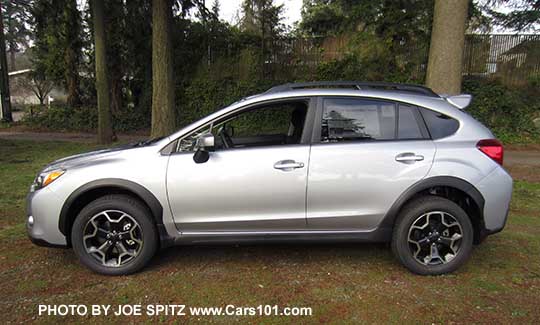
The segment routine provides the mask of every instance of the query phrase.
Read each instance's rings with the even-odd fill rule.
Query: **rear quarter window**
[[[458,130],[459,126],[459,122],[456,120],[448,116],[438,112],[423,108],[420,108],[420,110],[428,129],[432,139],[438,139],[443,138],[449,136],[453,134]]]

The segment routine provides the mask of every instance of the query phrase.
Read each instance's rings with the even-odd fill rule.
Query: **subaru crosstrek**
[[[512,192],[512,179],[503,168],[503,147],[487,128],[462,110],[472,101],[469,95],[443,96],[421,86],[381,83],[341,82],[316,82],[276,86],[264,93],[243,99],[200,120],[167,137],[69,157],[55,161],[40,171],[31,187],[27,202],[27,230],[32,242],[41,245],[71,247],[82,263],[96,272],[113,275],[133,273],[146,265],[159,248],[180,244],[298,241],[336,241],[389,242],[397,260],[414,273],[435,275],[454,271],[467,260],[474,244],[504,228]]]

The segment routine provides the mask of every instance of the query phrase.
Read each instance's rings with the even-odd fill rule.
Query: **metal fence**
[[[467,35],[464,50],[464,57],[463,74],[477,76],[498,78],[506,84],[513,85],[520,85],[526,83],[531,77],[540,75],[540,35]]]
[[[507,85],[521,85],[527,83],[531,77],[540,75],[540,35],[489,35],[468,34],[465,39],[463,63],[463,76],[478,76],[488,78],[497,78]],[[274,40],[269,40],[265,45],[264,66],[262,70],[267,78],[278,80],[309,79],[315,77],[315,73],[320,64],[343,58],[352,49],[349,45],[352,37],[345,35],[332,37],[320,38],[285,38]],[[408,44],[402,52],[395,56],[410,68],[411,80],[424,81],[427,65],[429,45],[423,44]],[[238,71],[246,70],[245,66],[254,62],[236,61]],[[233,49],[228,51],[227,56],[233,55],[242,49]],[[356,41],[355,46],[363,46]]]

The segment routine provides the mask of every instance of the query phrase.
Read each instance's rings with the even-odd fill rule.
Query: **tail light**
[[[485,139],[479,141],[476,146],[481,151],[496,162],[501,165],[503,165],[503,161],[504,151],[502,144],[498,140],[494,139]]]

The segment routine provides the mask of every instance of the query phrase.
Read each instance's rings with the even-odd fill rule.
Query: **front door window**
[[[216,138],[215,150],[219,150],[250,147],[258,147],[275,146],[293,144],[299,144],[302,136],[308,105],[306,101],[297,101],[274,103],[267,104],[250,109],[217,121],[213,123],[211,131]],[[210,125],[207,125],[189,135],[180,141],[178,151],[185,152],[189,152],[194,151],[197,138],[206,133],[210,132]]]

